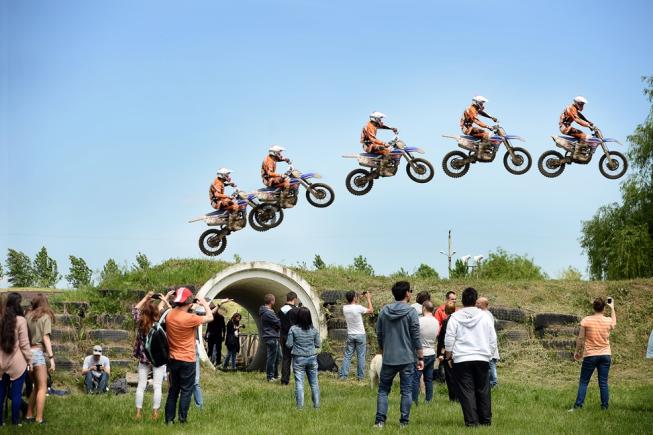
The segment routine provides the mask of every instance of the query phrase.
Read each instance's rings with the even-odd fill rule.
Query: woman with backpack
[[[230,359],[232,365],[232,369],[236,371],[236,356],[240,350],[239,331],[241,327],[240,322],[242,317],[240,313],[234,313],[227,324],[226,330],[227,330],[225,342],[227,349],[227,355],[225,358],[223,365],[223,369],[227,370]]]
[[[138,368],[138,383],[135,396],[136,408],[136,419],[142,419],[142,408],[145,390],[147,386],[148,375],[152,370],[153,386],[153,403],[152,420],[157,420],[159,417],[159,412],[162,394],[162,383],[166,373],[166,364],[155,368],[148,359],[145,352],[145,340],[153,324],[159,320],[163,308],[170,308],[167,300],[159,294],[153,294],[153,292],[148,292],[143,299],[134,306],[132,312],[133,317],[137,325],[137,331],[133,356],[138,359],[139,363]],[[156,304],[157,299],[160,303]]]
[[[290,328],[286,342],[286,346],[291,349],[292,361],[295,383],[295,393],[297,408],[303,408],[304,402],[304,377],[306,374],[311,390],[312,400],[314,408],[319,408],[320,404],[320,394],[318,380],[318,367],[317,356],[318,350],[321,345],[319,332],[313,326],[310,312],[308,308],[304,307],[300,307],[297,313],[297,323]]]
[[[50,365],[49,372],[55,371],[55,363],[51,340],[52,325],[55,319],[54,313],[49,305],[47,296],[40,293],[31,299],[31,310],[27,313],[26,318],[32,349],[32,356],[30,377],[33,383],[33,388],[29,398],[25,420],[42,424],[46,423],[43,417],[47,391],[48,374],[47,361]]]
[[[28,327],[20,304],[22,299],[20,294],[13,292],[8,295],[3,315],[0,321],[0,411],[4,409],[4,403],[8,392],[12,403],[11,410],[12,425],[18,425],[20,421],[20,409],[22,401],[22,390],[31,363],[32,355],[28,334]],[[3,418],[5,412],[0,412],[0,425],[4,425]]]

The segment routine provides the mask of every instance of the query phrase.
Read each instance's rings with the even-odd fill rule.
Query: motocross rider
[[[560,116],[559,127],[562,134],[572,136],[580,141],[580,146],[575,147],[574,152],[574,158],[582,152],[583,144],[588,136],[585,133],[571,126],[574,121],[581,126],[591,128],[595,125],[591,122],[581,113],[587,101],[583,96],[576,96],[573,101],[572,104],[568,105]]]
[[[234,212],[238,210],[238,205],[234,202],[230,196],[224,193],[225,186],[235,186],[231,178],[231,170],[226,168],[222,168],[218,170],[217,175],[210,187],[209,194],[210,203],[213,208],[217,210],[224,210],[230,212]]]
[[[384,125],[383,120],[385,116],[383,113],[376,111],[369,115],[369,121],[362,130],[360,142],[363,146],[364,151],[368,153],[377,153],[386,156],[390,153],[390,149],[389,145],[380,140],[376,136],[377,130],[380,129],[392,130],[395,134],[399,131],[395,128]]]
[[[274,145],[269,148],[268,153],[262,164],[261,171],[261,175],[264,185],[268,187],[281,188],[285,190],[289,189],[290,185],[290,178],[284,175],[276,173],[276,164],[279,162],[283,162],[290,163],[290,160],[282,155],[284,148],[277,145]]]
[[[490,129],[490,126],[482,122],[478,117],[479,115],[492,120],[493,122],[497,122],[497,118],[491,116],[484,111],[484,106],[488,99],[482,96],[475,96],[472,101],[472,103],[464,112],[460,120],[460,126],[463,133],[474,137],[480,139],[478,155],[483,156],[491,134],[483,129]],[[475,124],[481,128],[474,127]]]

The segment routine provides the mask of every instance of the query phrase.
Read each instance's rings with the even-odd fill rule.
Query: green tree
[[[417,278],[428,279],[438,279],[440,278],[438,273],[435,269],[428,265],[422,262],[413,275]]]
[[[33,264],[33,268],[36,279],[36,285],[39,287],[55,287],[56,283],[62,278],[58,271],[57,262],[49,256],[45,247],[42,247],[35,257]]]
[[[100,279],[101,283],[105,283],[110,281],[113,279],[118,278],[122,276],[122,272],[120,268],[113,258],[109,258],[105,264],[100,274]]]
[[[644,122],[637,126],[633,134],[628,137],[629,147],[628,156],[632,170],[629,176],[621,185],[622,203],[615,203],[601,207],[591,219],[583,222],[580,244],[587,256],[589,273],[592,279],[626,279],[640,277],[650,277],[653,272],[653,77],[644,78],[647,87],[643,91],[651,106]]]
[[[70,255],[69,258],[71,265],[69,272],[65,277],[70,284],[73,288],[79,288],[91,285],[92,279],[92,271],[87,265],[83,258]]]
[[[497,248],[496,252],[490,252],[487,259],[481,265],[477,267],[475,272],[478,277],[487,279],[534,280],[546,279],[546,275],[542,272],[541,268],[534,263],[533,259],[529,258],[525,255],[521,255],[511,254],[501,248]]]
[[[411,276],[410,272],[409,272],[405,269],[403,267],[399,267],[401,268],[397,271],[391,274],[390,277],[396,279],[406,278]]]
[[[136,259],[136,263],[132,266],[134,270],[146,270],[150,268],[151,264],[147,256],[140,252],[136,255],[135,261]]]
[[[559,277],[560,280],[571,281],[580,281],[582,278],[582,274],[579,270],[572,266],[569,266],[560,272]]]
[[[0,281],[4,276],[4,272],[1,262],[0,265]]]
[[[6,262],[8,281],[12,287],[30,287],[34,286],[36,279],[35,273],[30,258],[25,254],[23,252],[12,249],[8,249],[8,254]]]
[[[234,254],[233,257],[234,263],[238,264],[241,263],[242,259],[242,257],[238,254]]]
[[[319,254],[315,254],[314,260],[313,261],[313,265],[316,270],[322,270],[326,268],[326,264],[323,260]]]
[[[350,267],[352,270],[363,273],[370,276],[374,276],[374,270],[372,266],[367,261],[366,257],[360,255],[354,258],[353,263]]]
[[[468,269],[464,262],[460,259],[457,259],[454,264],[454,266],[450,272],[450,278],[453,279],[465,278],[468,274]]]

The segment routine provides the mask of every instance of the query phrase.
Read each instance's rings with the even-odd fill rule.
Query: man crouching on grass
[[[383,428],[386,420],[388,407],[388,398],[394,378],[399,372],[401,397],[400,412],[400,427],[407,427],[409,420],[410,409],[412,404],[412,385],[415,367],[419,370],[424,370],[424,360],[420,335],[420,326],[416,310],[408,304],[412,294],[409,283],[405,281],[398,281],[391,289],[396,302],[384,306],[380,313],[376,328],[379,351],[383,356],[383,362],[381,367],[377,400],[377,410],[374,427]]]

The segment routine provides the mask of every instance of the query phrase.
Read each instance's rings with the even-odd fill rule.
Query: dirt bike
[[[254,194],[256,198],[260,203],[253,208],[249,217],[251,224],[253,220],[262,227],[268,229],[273,228],[279,225],[283,219],[283,209],[294,207],[297,203],[299,189],[302,185],[306,190],[306,198],[309,203],[315,207],[324,208],[332,204],[335,198],[335,194],[332,188],[326,184],[322,183],[314,183],[310,181],[313,178],[322,178],[318,173],[303,173],[295,168],[291,165],[284,175],[289,178],[290,188],[286,189],[271,187],[264,188],[257,190]]]
[[[219,255],[226,249],[227,243],[227,236],[246,227],[247,222],[246,210],[248,205],[248,201],[242,198],[241,192],[237,190],[231,195],[238,207],[238,211],[232,212],[224,210],[217,210],[206,214],[197,218],[190,220],[189,223],[200,221],[204,221],[209,226],[217,226],[220,228],[214,228],[204,231],[199,238],[199,248],[206,256],[215,256]]]
[[[489,128],[496,134],[491,136],[485,146],[483,153],[479,156],[479,145],[481,145],[481,140],[473,136],[466,135],[452,136],[443,135],[443,137],[455,139],[460,147],[468,151],[466,153],[458,150],[447,153],[443,158],[442,165],[444,171],[449,177],[458,178],[464,176],[468,171],[471,165],[478,162],[483,163],[491,163],[495,158],[502,143],[505,145],[507,151],[503,159],[504,166],[508,172],[517,175],[521,175],[527,172],[530,168],[532,164],[532,159],[529,153],[526,149],[519,147],[514,147],[510,141],[514,140],[525,141],[522,137],[514,135],[507,135],[502,127],[498,124]]]
[[[413,153],[417,153],[424,154],[424,150],[416,147],[407,147],[405,143],[395,134],[394,138],[387,143],[391,149],[390,153],[387,157],[376,153],[364,153],[343,155],[344,158],[356,158],[360,166],[370,168],[369,170],[360,168],[351,171],[347,176],[345,182],[347,190],[354,195],[360,196],[366,194],[372,189],[374,181],[380,177],[391,177],[396,175],[402,156],[407,160],[406,172],[410,179],[418,183],[426,183],[432,180],[434,173],[434,169],[430,162],[425,159],[413,157]]]
[[[588,164],[591,160],[596,150],[599,146],[603,149],[603,155],[599,161],[599,169],[602,175],[609,179],[618,179],[624,175],[628,167],[628,162],[625,156],[620,152],[608,150],[606,143],[613,142],[622,145],[617,139],[609,138],[604,138],[602,133],[598,127],[592,127],[592,137],[588,138],[583,142],[573,137],[564,135],[558,136],[551,136],[556,145],[565,151],[564,155],[557,151],[551,150],[544,152],[538,160],[538,164],[539,170],[544,177],[553,178],[559,176],[564,170],[566,165],[574,163],[581,164]],[[580,149],[576,151],[576,147],[580,147]]]
[[[269,205],[264,205],[263,209],[257,213],[253,211],[262,204],[258,199],[255,193],[249,193],[238,191],[238,197],[241,199],[246,201],[251,208],[248,217],[249,226],[256,231],[263,232],[276,227],[283,221],[284,215],[283,210],[279,207],[271,204]]]

